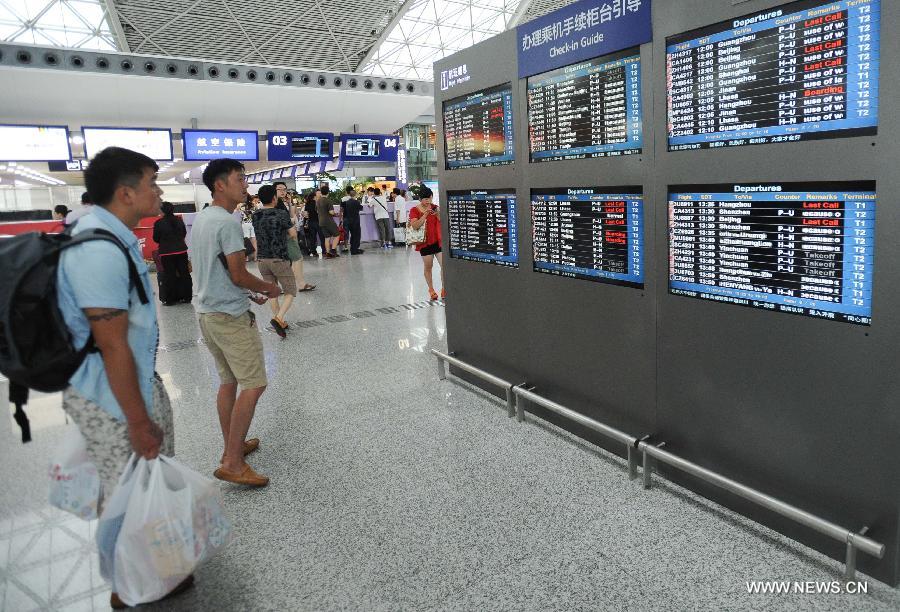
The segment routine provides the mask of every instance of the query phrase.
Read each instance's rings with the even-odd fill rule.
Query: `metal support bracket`
[[[856,536],[865,536],[869,529],[869,526],[864,526],[857,534],[849,533],[847,539],[847,544],[845,568],[844,577],[845,581],[851,581],[856,579],[857,559]]]
[[[628,471],[629,480],[631,481],[636,480],[638,476],[637,471],[637,451],[633,445],[630,444],[626,446],[627,451]]]

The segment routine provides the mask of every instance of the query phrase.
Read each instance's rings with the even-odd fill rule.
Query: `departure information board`
[[[446,169],[494,166],[514,163],[512,92],[510,83],[444,102],[443,115]]]
[[[879,80],[880,0],[805,0],[726,22],[667,39],[668,147],[670,151],[877,134]]]
[[[531,189],[533,233],[534,271],[639,288],[644,287],[643,242],[643,196],[641,187],[597,187],[593,188]]]
[[[777,311],[866,325],[871,324],[876,195],[874,182],[694,185],[669,187],[669,293]]]
[[[487,262],[510,267],[518,267],[516,200],[515,191],[511,189],[487,190],[448,191],[448,198],[450,249],[451,257],[469,260]]]
[[[638,50],[630,50],[547,72],[527,79],[530,152],[530,161],[535,162],[598,157],[642,153],[642,130],[641,65]]]
[[[330,160],[333,156],[333,135],[329,133],[305,132],[267,132],[267,160],[273,161],[318,160],[326,159]]]

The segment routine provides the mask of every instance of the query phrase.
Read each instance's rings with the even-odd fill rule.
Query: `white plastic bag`
[[[85,520],[91,520],[97,518],[100,489],[100,478],[96,467],[87,454],[86,443],[76,424],[67,425],[62,444],[50,464],[49,471],[50,482],[49,499],[50,505],[73,514]]]
[[[401,243],[405,243],[406,239],[406,232],[405,228],[401,227],[395,227],[393,231],[394,231],[394,236],[395,242]]]
[[[116,544],[124,519],[131,493],[141,473],[146,479],[148,467],[147,462],[132,454],[124,469],[116,487],[113,492],[105,491],[107,498],[98,524],[96,537],[99,555],[99,567],[101,576],[112,586],[112,591],[117,591],[114,582],[114,561]]]
[[[158,600],[168,594],[194,571],[197,565],[223,548],[230,539],[231,525],[224,512],[219,487],[212,481],[171,458],[161,456],[153,461],[139,460],[131,478],[133,482],[121,529],[115,544],[113,573],[116,592],[123,601],[131,606]]]

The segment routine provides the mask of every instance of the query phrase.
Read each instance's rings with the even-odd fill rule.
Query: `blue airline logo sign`
[[[582,61],[643,44],[652,40],[651,0],[582,0],[542,17],[517,27],[519,79]]]

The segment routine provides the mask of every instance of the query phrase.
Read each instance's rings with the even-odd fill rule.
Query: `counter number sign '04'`
[[[471,77],[468,73],[467,64],[462,65],[448,70],[441,71],[441,76],[440,80],[441,84],[441,91],[445,91],[452,87],[469,81]]]

